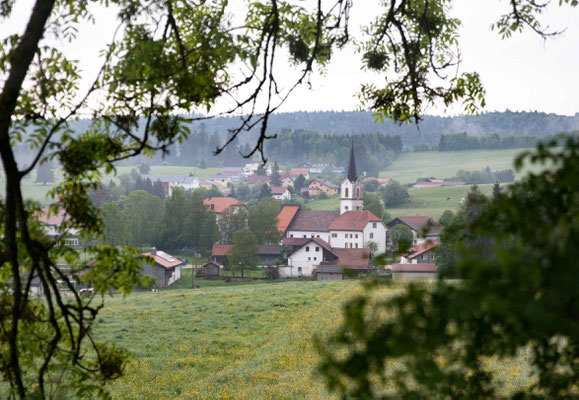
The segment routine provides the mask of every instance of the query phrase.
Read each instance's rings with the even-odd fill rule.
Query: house
[[[249,176],[253,174],[259,169],[260,163],[246,163],[244,167],[242,168],[246,176]]]
[[[64,208],[59,207],[55,212],[49,207],[45,205],[37,216],[38,221],[43,224],[43,228],[46,236],[52,240],[57,240],[64,239],[64,245],[72,247],[82,246],[84,243],[80,233],[79,229],[66,226],[68,221],[70,220],[70,216]]]
[[[286,231],[286,237],[309,238],[319,237],[329,243],[330,241],[330,233],[329,228],[331,224],[339,215],[339,211],[327,211],[323,210],[309,211],[299,210],[289,225]]]
[[[201,180],[200,182],[200,186],[201,188],[210,189],[214,187],[217,187],[214,183],[207,180]]]
[[[152,248],[150,252],[141,254],[147,259],[141,267],[141,273],[155,278],[155,286],[159,288],[166,288],[176,281],[181,278],[181,270],[184,263],[180,260],[162,251]]]
[[[276,264],[274,262],[280,258],[282,250],[282,246],[278,245],[258,245],[258,249],[257,254],[259,257],[258,265],[265,266]],[[226,245],[214,244],[212,250],[212,261],[216,262],[222,265],[228,265],[228,258],[231,254],[232,245]]]
[[[203,200],[203,204],[208,208],[208,210],[217,214],[220,214],[232,206],[240,204],[238,200],[234,198],[230,197],[209,197]]]
[[[331,164],[327,163],[313,163],[305,162],[299,165],[300,168],[308,168],[310,173],[321,173],[325,170],[333,167]]]
[[[292,178],[288,176],[285,172],[281,172],[280,175],[281,182],[281,186],[290,187],[288,186],[293,186],[294,183],[293,182]]]
[[[336,248],[370,248],[370,242],[375,242],[377,254],[386,252],[387,229],[382,220],[371,212],[365,210],[363,211],[347,211],[336,218],[329,227],[330,233],[330,244]]]
[[[315,276],[316,267],[322,262],[337,258],[333,252],[331,247],[324,239],[317,238],[286,238],[283,243],[286,247],[286,251],[288,263],[287,267],[280,267],[280,277],[294,277]]]
[[[247,182],[250,185],[255,185],[268,184],[269,186],[269,178],[268,176],[260,175],[252,175],[248,177]]]
[[[214,261],[209,261],[201,266],[201,270],[203,274],[203,276],[207,279],[211,279],[219,277],[219,272],[222,265]]]
[[[185,190],[194,190],[198,189],[201,185],[201,181],[197,177],[191,176],[169,176],[159,177],[153,176],[149,178],[153,184],[157,181],[161,181],[162,184],[165,191],[165,196],[168,197],[172,196],[173,189],[177,187],[181,188]]]
[[[232,180],[231,176],[225,175],[212,175],[207,178],[207,182],[208,181],[216,185],[221,188],[223,188],[227,187],[231,184]]]
[[[272,197],[277,200],[283,201],[284,200],[290,200],[291,198],[291,194],[287,188],[288,187],[278,186],[272,186],[270,190],[271,190]]]
[[[298,212],[302,208],[298,205],[283,205],[277,217],[278,224],[277,225],[278,229],[283,237],[287,236],[286,235],[286,231]]]
[[[321,262],[317,269],[316,274],[318,280],[341,280],[350,277],[358,277],[362,275],[366,275],[370,269],[370,250],[366,248],[357,249],[345,248],[332,248],[332,252],[337,257],[331,260]]]
[[[401,258],[400,264],[435,264],[434,259],[435,261],[434,249],[439,243],[433,240],[428,240],[420,244],[411,248],[408,253],[404,254]]]
[[[314,179],[307,188],[312,189],[316,189],[324,193],[329,196],[332,196],[338,193],[339,189],[340,188],[336,185],[330,182],[324,180],[318,179]],[[311,192],[310,195],[312,194]]]
[[[413,232],[413,245],[417,245],[429,240],[440,241],[440,236],[445,228],[437,222],[431,217],[427,216],[404,216],[395,218],[386,225],[390,228],[398,224],[404,224]]]
[[[305,176],[304,177],[305,179],[309,179],[310,174],[310,170],[307,168],[291,168],[289,175],[294,181],[299,175]]]

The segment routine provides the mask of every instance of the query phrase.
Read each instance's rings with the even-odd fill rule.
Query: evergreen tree
[[[262,184],[260,188],[259,195],[258,194],[259,199],[261,199],[271,197],[271,191],[270,187],[266,184]]]
[[[296,193],[299,194],[301,193],[301,189],[304,187],[306,179],[305,178],[302,174],[300,174],[295,178],[294,183],[294,188]]]
[[[280,175],[279,170],[279,166],[277,162],[277,160],[274,164],[270,178],[270,184],[273,186],[281,186],[282,184]]]

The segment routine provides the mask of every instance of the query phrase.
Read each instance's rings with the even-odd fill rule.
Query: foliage
[[[445,210],[439,219],[439,223],[444,226],[448,226],[450,222],[454,215],[454,213],[450,210]]]
[[[270,176],[270,184],[273,186],[281,186],[282,183],[279,171],[279,166],[277,162],[278,161],[276,161],[273,166],[271,175]]]
[[[301,174],[299,174],[294,180],[294,184],[293,184],[295,192],[298,194],[301,193],[301,189],[304,188],[306,180],[304,176]]]
[[[388,229],[388,237],[392,244],[392,247],[398,252],[403,252],[408,248],[412,247],[413,239],[413,234],[411,230],[406,225],[402,224],[397,224]]]
[[[491,171],[488,165],[486,168],[480,171],[468,171],[460,170],[452,177],[448,180],[463,181],[469,184],[493,184],[497,182],[504,183],[509,183],[515,181],[515,176],[513,170],[509,169],[498,171]]]
[[[383,219],[385,211],[379,196],[377,194],[369,193],[364,193],[363,205],[364,209],[371,212],[378,217]]]
[[[222,212],[218,222],[220,238],[220,242],[223,244],[229,244],[233,243],[234,233],[248,227],[249,214],[246,206],[241,207],[229,207],[226,211]]]
[[[394,206],[402,204],[408,201],[409,197],[408,191],[407,187],[398,182],[399,181],[392,180],[388,185],[384,185],[381,190],[383,201],[385,206]]]
[[[241,276],[243,277],[244,268],[249,268],[256,267],[259,260],[258,251],[258,242],[252,231],[248,228],[244,228],[234,233],[233,242],[228,259],[230,268],[241,271]]]
[[[366,180],[368,181],[364,181],[363,188],[364,192],[366,193],[371,192],[375,192],[379,191],[380,185],[377,181],[373,180]]]
[[[103,232],[103,239],[104,243],[112,245],[127,245],[127,226],[124,214],[120,211],[117,203],[113,202],[106,202],[101,205],[100,210],[104,227]]]
[[[533,147],[542,142],[547,143],[553,140],[563,141],[566,135],[560,134],[555,134],[543,136],[529,135],[515,135],[500,136],[497,134],[487,135],[480,137],[470,136],[465,132],[461,133],[455,133],[442,135],[439,140],[437,151],[460,151],[465,150],[488,149],[526,148]],[[576,135],[576,132],[572,132],[571,135]]]
[[[149,174],[151,169],[149,165],[150,164],[143,163],[138,166],[139,173],[144,175]]]
[[[459,282],[440,280],[432,287],[413,283],[401,294],[372,303],[368,299],[377,286],[369,284],[367,293],[350,302],[345,309],[345,323],[323,348],[327,359],[320,365],[332,389],[355,398],[373,398],[382,390],[371,382],[387,382],[394,386],[397,398],[435,397],[496,398],[504,396],[502,383],[488,366],[488,359],[506,359],[525,353],[533,375],[520,390],[508,395],[514,398],[571,398],[576,396],[579,373],[576,365],[579,355],[576,281],[572,279],[579,250],[575,244],[579,228],[579,181],[575,178],[579,167],[579,142],[570,139],[563,150],[539,145],[535,151],[523,154],[515,164],[519,169],[525,160],[553,165],[553,169],[532,175],[514,184],[497,200],[488,201],[474,189],[471,196],[474,207],[464,207],[464,235],[452,245],[456,251],[456,265]],[[399,368],[386,368],[398,360],[405,360]],[[388,319],[374,317],[389,314]]]
[[[249,213],[249,227],[255,236],[259,244],[277,244],[281,239],[281,234],[277,227],[277,216],[279,212],[279,205],[276,200],[270,197],[267,197],[260,200],[257,204],[250,208]]]

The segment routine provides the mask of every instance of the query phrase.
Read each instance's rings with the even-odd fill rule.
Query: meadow
[[[109,386],[113,398],[122,399],[320,399],[337,398],[326,390],[323,380],[315,373],[320,358],[314,346],[314,337],[324,337],[337,328],[342,318],[341,305],[362,290],[359,280],[344,281],[264,283],[231,287],[224,286],[195,289],[163,290],[157,293],[137,292],[126,297],[116,296],[106,299],[106,305],[98,319],[96,333],[102,341],[114,343],[127,349],[132,356],[124,377]],[[524,385],[529,372],[520,360],[504,360],[490,359],[489,365],[505,383],[503,389],[507,391]],[[402,286],[396,285],[385,288],[380,297],[394,295]]]
[[[397,180],[403,183],[414,183],[420,178],[433,177],[441,179],[451,178],[461,169],[469,171],[482,170],[488,166],[492,171],[513,168],[513,162],[516,156],[529,149],[495,149],[493,150],[474,150],[443,152],[434,151],[430,152],[410,152],[399,155],[393,163],[380,173],[380,177],[385,177]],[[519,178],[532,169],[528,167],[515,175]]]
[[[461,198],[464,198],[471,189],[471,185],[463,186],[436,187],[428,188],[409,188],[410,201],[401,205],[385,207],[387,211],[392,217],[405,216],[412,216],[416,215],[431,216],[438,219],[445,210],[455,211],[459,208]],[[319,200],[315,200],[307,204],[310,209],[315,210],[339,210],[339,196],[337,195],[327,199]],[[491,196],[493,185],[478,185],[481,192]]]

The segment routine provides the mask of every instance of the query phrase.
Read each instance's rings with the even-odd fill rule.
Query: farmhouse
[[[407,253],[402,256],[400,264],[434,264],[434,249],[439,243],[433,240],[432,240],[428,240],[410,249]]]
[[[305,179],[309,179],[310,174],[310,170],[307,168],[291,168],[290,173],[290,177],[294,180],[300,175],[304,176]]]
[[[437,275],[437,266],[435,262],[434,249],[439,243],[433,240],[428,240],[410,249],[407,254],[402,256],[400,263],[391,265],[392,278],[396,279],[435,279]]]
[[[173,190],[177,187],[181,188],[185,190],[194,190],[198,189],[201,185],[201,181],[197,177],[191,176],[169,176],[159,177],[153,176],[149,178],[153,184],[157,181],[161,181],[162,184],[165,191],[165,196],[169,198],[172,194]]]
[[[148,260],[141,266],[141,272],[142,274],[151,276],[155,278],[155,286],[159,288],[166,288],[168,287],[177,280],[181,278],[181,269],[184,264],[182,261],[162,251],[152,248],[150,252],[141,254]]]
[[[440,241],[440,236],[445,228],[437,222],[431,217],[427,216],[404,216],[395,218],[387,224],[388,227],[392,227],[398,224],[404,224],[413,232],[413,245],[417,245],[429,240]]]
[[[209,197],[203,200],[203,204],[207,207],[209,211],[213,212],[219,215],[225,211],[230,207],[240,204],[238,200],[234,198],[230,197]]]
[[[311,190],[317,190],[318,192],[319,193],[315,193],[310,192],[310,195],[318,194],[322,192],[329,196],[332,196],[338,193],[339,187],[332,183],[324,180],[318,179],[314,179],[308,187]]]
[[[74,247],[83,245],[83,240],[79,234],[79,230],[73,227],[66,227],[66,223],[71,218],[65,209],[59,207],[56,212],[50,209],[50,207],[44,206],[41,210],[37,217],[38,221],[42,223],[43,225],[45,235],[52,240],[58,240],[63,239],[65,246],[70,246]]]
[[[288,189],[287,187],[279,186],[272,186],[270,190],[271,190],[272,197],[277,200],[283,201],[284,200],[290,200],[291,198],[291,194]]]
[[[367,274],[370,268],[370,250],[366,248],[360,249],[350,249],[332,248],[333,252],[336,258],[332,260],[320,263],[317,272],[317,280],[341,280],[347,277],[358,277]]]

